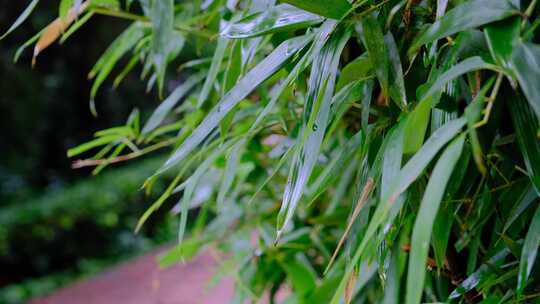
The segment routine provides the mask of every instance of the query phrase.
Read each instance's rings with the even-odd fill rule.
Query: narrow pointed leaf
[[[522,294],[523,291],[526,286],[530,273],[531,275],[532,268],[535,262],[540,244],[540,204],[537,208],[530,225],[523,245],[520,262],[517,288],[518,294]]]
[[[295,54],[309,43],[313,37],[311,34],[290,39],[284,42],[241,79],[237,83],[218,103],[206,117],[203,121],[174,153],[157,173],[157,175],[169,169],[181,161],[202,142],[227,114],[230,111],[243,99],[251,93],[257,86],[276,72]]]
[[[477,57],[471,57],[464,60],[453,66],[448,70],[437,78],[431,86],[426,91],[421,97],[420,99],[424,99],[429,97],[442,90],[445,85],[458,77],[470,72],[484,69],[497,70],[499,69],[496,66],[486,62],[480,57],[476,56]]]
[[[540,143],[537,138],[537,132],[539,128],[539,123],[531,109],[524,100],[520,96],[516,96],[514,99],[509,101],[510,112],[515,129],[518,143],[525,162],[526,167],[530,178],[538,193],[540,194]]]
[[[484,30],[489,49],[496,63],[504,67],[509,68],[514,48],[518,44],[521,30],[521,18],[517,16],[491,24]]]
[[[439,19],[418,37],[413,43],[409,51],[409,55],[414,54],[422,45],[454,34],[465,30],[475,28],[482,25],[496,21],[501,20],[513,15],[516,15],[520,12],[507,0],[470,0],[461,3],[449,11]]]
[[[324,136],[330,117],[330,107],[336,79],[337,69],[341,52],[347,41],[350,33],[340,35],[333,35],[313,61],[313,66],[308,87],[308,95],[305,106],[304,113],[304,122],[301,142],[295,155],[284,193],[283,200],[277,220],[278,239],[284,228],[291,219],[318,158]]]
[[[520,43],[514,48],[514,52],[512,58],[512,66],[517,79],[530,105],[536,114],[536,115],[540,120],[540,86],[537,84],[540,83],[540,45],[528,43]]]
[[[407,281],[407,290],[406,303],[410,304],[419,303],[421,299],[426,271],[426,265],[432,229],[433,224],[446,189],[447,184],[461,154],[464,142],[464,136],[460,136],[449,145],[439,159],[431,175],[421,202],[413,230],[411,244],[411,251],[409,257],[409,263]]]
[[[228,44],[228,40],[223,38],[219,38],[217,43],[216,50],[215,50],[211,65],[202,89],[201,90],[198,98],[197,107],[201,108],[209,96],[211,91],[215,84],[217,76],[222,64],[223,60]]]
[[[151,11],[151,15],[153,31],[152,40],[152,47],[153,59],[157,74],[157,79],[159,92],[162,92],[165,74],[167,66],[169,52],[171,49],[171,41],[173,40],[174,18],[174,0],[152,0]]]
[[[352,8],[351,4],[346,0],[282,0],[282,2],[288,3],[299,8],[318,15],[325,17],[339,20]]]
[[[229,25],[220,33],[223,37],[231,39],[238,39],[254,37],[283,31],[287,31],[299,29],[311,26],[322,22],[323,18],[318,15],[310,13],[306,11],[287,4],[280,4],[270,8],[269,10],[255,13]]]
[[[28,18],[35,8],[39,2],[39,0],[32,0],[26,8],[5,33],[0,36],[0,40],[4,39],[6,37],[16,29]]]
[[[407,163],[401,171],[391,190],[389,195],[380,202],[371,219],[365,233],[362,237],[361,241],[355,250],[351,261],[347,267],[343,278],[332,300],[331,304],[338,304],[344,293],[346,283],[354,268],[358,263],[368,244],[373,238],[378,228],[384,223],[385,219],[393,204],[400,194],[404,192],[418,177],[424,170],[439,150],[457,134],[465,124],[465,120],[461,118],[449,122],[432,134],[432,135],[424,145]]]
[[[160,125],[163,121],[167,115],[187,93],[205,77],[205,74],[196,74],[192,76],[187,79],[180,85],[176,88],[173,91],[157,108],[153,113],[143,128],[142,134],[146,134],[152,131]]]
[[[362,37],[362,41],[367,51],[371,64],[378,79],[385,97],[389,97],[389,84],[390,62],[388,55],[388,51],[385,42],[384,36],[380,26],[376,18],[370,14],[361,19]]]

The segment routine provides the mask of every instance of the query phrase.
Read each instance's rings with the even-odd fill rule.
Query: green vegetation
[[[67,151],[70,158],[94,151],[90,158],[76,162],[78,166],[96,166],[96,174],[110,163],[134,159],[170,146],[172,154],[150,174],[143,187],[150,190],[169,173],[175,177],[137,222],[138,231],[170,202],[179,202],[179,245],[161,260],[163,266],[189,258],[211,243],[230,253],[219,274],[232,274],[237,284],[236,302],[256,301],[267,294],[271,297],[286,284],[293,289],[287,303],[417,303],[424,302],[507,303],[539,301],[540,183],[540,80],[539,7],[536,0],[398,0],[376,1],[365,0],[203,1],[147,0],[131,1],[101,0],[61,0],[58,18],[22,47],[34,46],[34,61],[39,62],[51,43],[68,38],[96,14],[131,22],[99,59],[88,75],[93,81],[89,108],[97,115],[98,91],[115,70],[115,86],[138,65],[142,64],[141,78],[165,97],[168,77],[176,70],[183,80],[149,117],[134,111],[126,124],[98,132],[93,140]],[[187,45],[193,46],[201,59],[177,62]],[[184,237],[190,209],[200,209],[192,233]]]
[[[90,275],[114,263],[147,250],[174,238],[176,226],[173,216],[163,212],[136,237],[132,232],[139,215],[145,208],[145,203],[149,198],[139,191],[140,185],[161,159],[143,160],[136,164],[105,173],[91,180],[82,181],[64,189],[48,191],[37,198],[3,208],[0,214],[0,265],[2,265],[2,277],[14,283],[0,289],[0,303],[21,303],[31,297],[42,296],[82,276]],[[162,191],[166,185],[163,181],[156,185],[156,191]]]

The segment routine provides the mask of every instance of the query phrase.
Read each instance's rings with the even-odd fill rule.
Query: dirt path
[[[233,280],[224,278],[215,288],[209,288],[208,284],[213,275],[215,266],[214,260],[207,254],[203,254],[197,258],[183,265],[178,265],[165,269],[159,269],[156,262],[156,256],[164,250],[161,249],[125,263],[87,280],[75,283],[60,290],[46,298],[30,301],[31,304],[145,304],[218,304],[230,302],[233,296]]]

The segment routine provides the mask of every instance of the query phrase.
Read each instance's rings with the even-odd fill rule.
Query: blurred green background
[[[97,177],[90,176],[91,169],[70,169],[71,160],[66,157],[67,149],[90,139],[95,131],[124,123],[132,109],[137,108],[143,111],[154,107],[158,100],[154,93],[148,95],[136,72],[129,75],[119,89],[113,90],[108,82],[97,99],[98,119],[91,115],[88,102],[91,83],[86,80],[86,75],[99,56],[114,38],[128,24],[119,20],[96,17],[61,46],[56,44],[41,55],[34,69],[31,68],[31,48],[25,51],[18,63],[13,63],[13,57],[18,47],[58,16],[57,1],[42,1],[29,19],[15,32],[0,43],[0,291],[0,303],[20,303],[31,297],[42,296],[68,283],[89,275],[115,263],[138,254],[174,238],[177,223],[174,217],[165,211],[152,218],[140,234],[134,236],[133,229],[137,219],[164,186],[165,181],[154,186],[154,195],[147,196],[139,190],[142,183],[156,168],[161,159],[148,159],[109,167]],[[0,32],[6,30],[27,5],[26,1],[0,0]]]

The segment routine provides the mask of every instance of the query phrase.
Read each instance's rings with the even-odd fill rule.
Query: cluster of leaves
[[[318,303],[363,302],[410,303],[447,301],[496,303],[537,301],[539,296],[540,263],[536,263],[540,237],[540,144],[538,140],[540,109],[540,48],[537,28],[540,22],[536,0],[397,0],[375,1],[320,0],[184,1],[165,0],[113,1],[83,1],[61,1],[59,18],[24,46],[35,43],[34,56],[60,37],[68,37],[96,13],[134,21],[97,62],[89,77],[95,78],[90,100],[123,57],[132,57],[114,80],[116,84],[141,61],[144,78],[162,94],[168,68],[187,42],[215,48],[211,57],[180,63],[183,80],[140,127],[141,115],[134,113],[126,124],[99,132],[94,140],[69,151],[71,157],[98,147],[102,149],[90,159],[75,163],[79,166],[98,165],[98,170],[111,163],[131,159],[165,147],[174,147],[169,158],[144,185],[147,189],[166,172],[175,172],[176,178],[140,219],[137,229],[167,200],[179,196],[180,244],[161,260],[164,266],[194,255],[203,247],[213,243],[232,253],[222,264],[222,272],[232,274],[238,286],[235,301],[256,300],[268,295],[272,298],[286,285],[293,289],[287,300],[291,303]],[[205,223],[204,229],[197,229],[187,240],[183,240],[189,210],[199,208],[198,223]],[[33,9],[32,4],[14,27]]]

